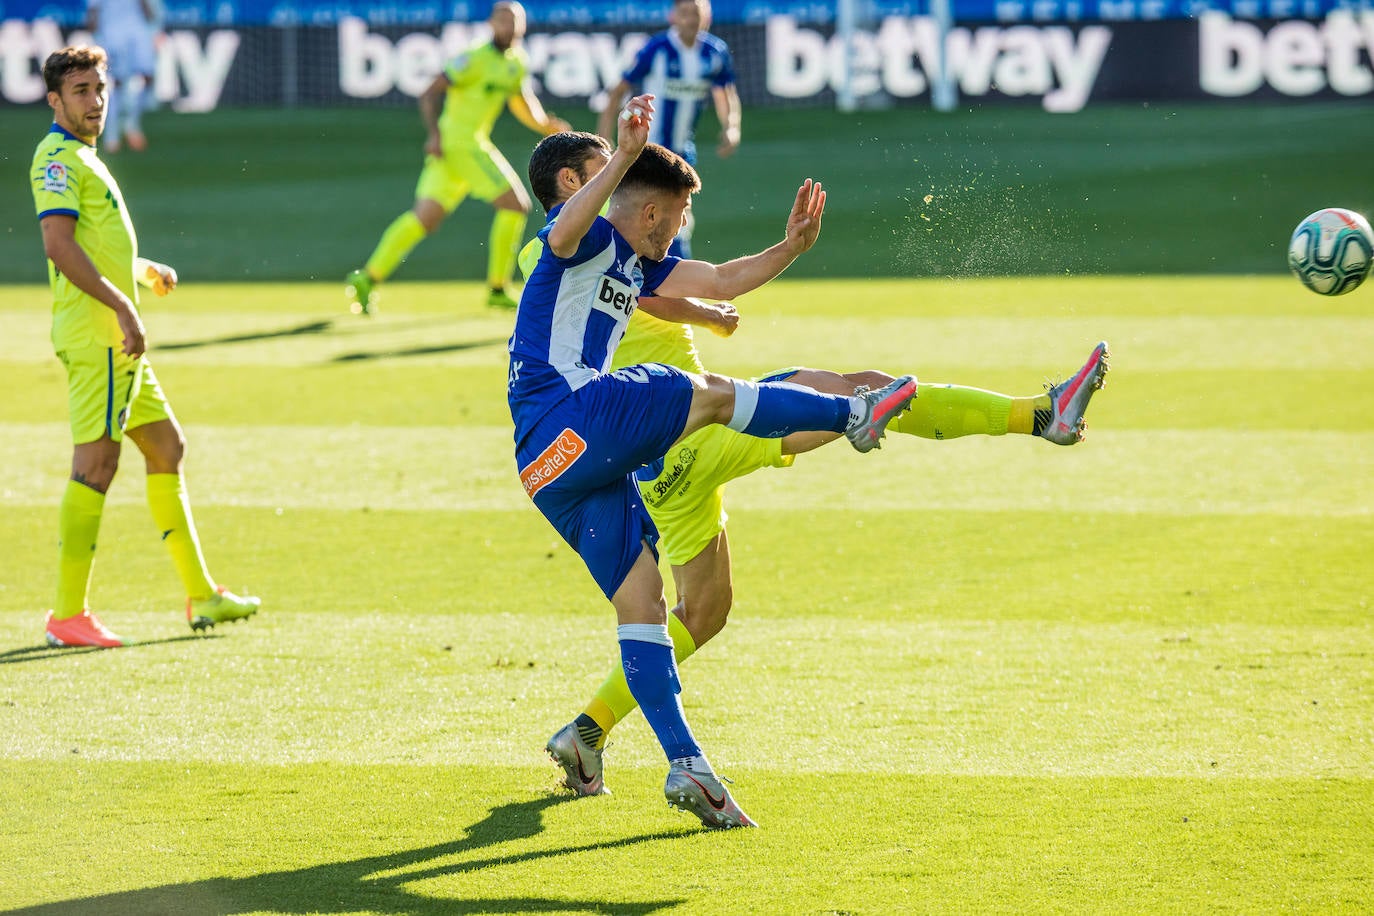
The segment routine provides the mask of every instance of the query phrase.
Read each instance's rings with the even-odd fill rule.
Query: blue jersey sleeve
[[[682,259],[676,256],[668,255],[661,261],[653,261],[645,259],[640,259],[640,265],[643,272],[643,284],[641,290],[641,296],[648,296],[656,295],[657,287],[663,282]]]
[[[723,87],[736,84],[736,78],[733,65],[732,57],[727,47],[722,42],[719,49],[720,55],[720,66],[712,81],[714,86]]]
[[[650,38],[637,54],[630,68],[622,74],[624,81],[633,84],[641,84],[651,68],[653,59],[661,42],[661,36],[656,35]]]
[[[552,220],[537,233],[537,237],[544,243],[544,252],[541,256],[541,260],[548,259],[566,268],[582,263],[604,250],[609,243],[614,230],[610,222],[599,215],[580,241],[577,249],[569,258],[561,258],[554,253],[548,244],[547,238],[556,221]]]

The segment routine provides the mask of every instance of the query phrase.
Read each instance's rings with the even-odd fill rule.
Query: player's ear
[[[576,191],[583,185],[579,173],[575,169],[565,166],[559,170],[557,176],[559,184],[563,187],[572,191]]]

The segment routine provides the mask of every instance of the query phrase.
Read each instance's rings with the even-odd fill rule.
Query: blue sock
[[[812,389],[786,382],[771,382],[759,383],[735,380],[735,411],[727,426],[746,435],[763,438],[780,438],[796,431],[824,431],[845,432],[851,417],[851,397],[820,393]]]
[[[657,737],[668,759],[672,760],[701,754],[701,750],[685,720],[672,644],[666,625],[626,624],[618,628],[623,667],[630,691]]]

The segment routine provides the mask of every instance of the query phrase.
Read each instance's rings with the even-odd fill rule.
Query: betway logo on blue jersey
[[[637,306],[637,297],[632,287],[608,276],[603,275],[596,294],[595,308],[616,318],[623,316],[627,318],[632,314]]]

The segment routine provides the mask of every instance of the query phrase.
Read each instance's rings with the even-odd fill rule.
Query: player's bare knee
[[[684,602],[685,621],[696,642],[699,647],[722,631],[727,623],[733,600],[732,586],[726,585],[709,589],[687,598]]]
[[[118,469],[119,451],[117,444],[111,443],[114,448],[88,449],[78,449],[73,458],[71,474],[71,479],[101,493],[107,492]]]
[[[439,202],[427,199],[416,201],[413,211],[426,233],[432,233],[437,230],[447,216],[447,212]]]
[[[185,440],[178,429],[176,436],[160,443],[154,452],[146,456],[149,471],[153,473],[180,473],[187,449]]]
[[[732,378],[708,372],[697,377],[702,381],[694,393],[694,405],[699,400],[703,409],[709,414],[713,423],[727,423],[733,415],[735,403],[735,384]]]

